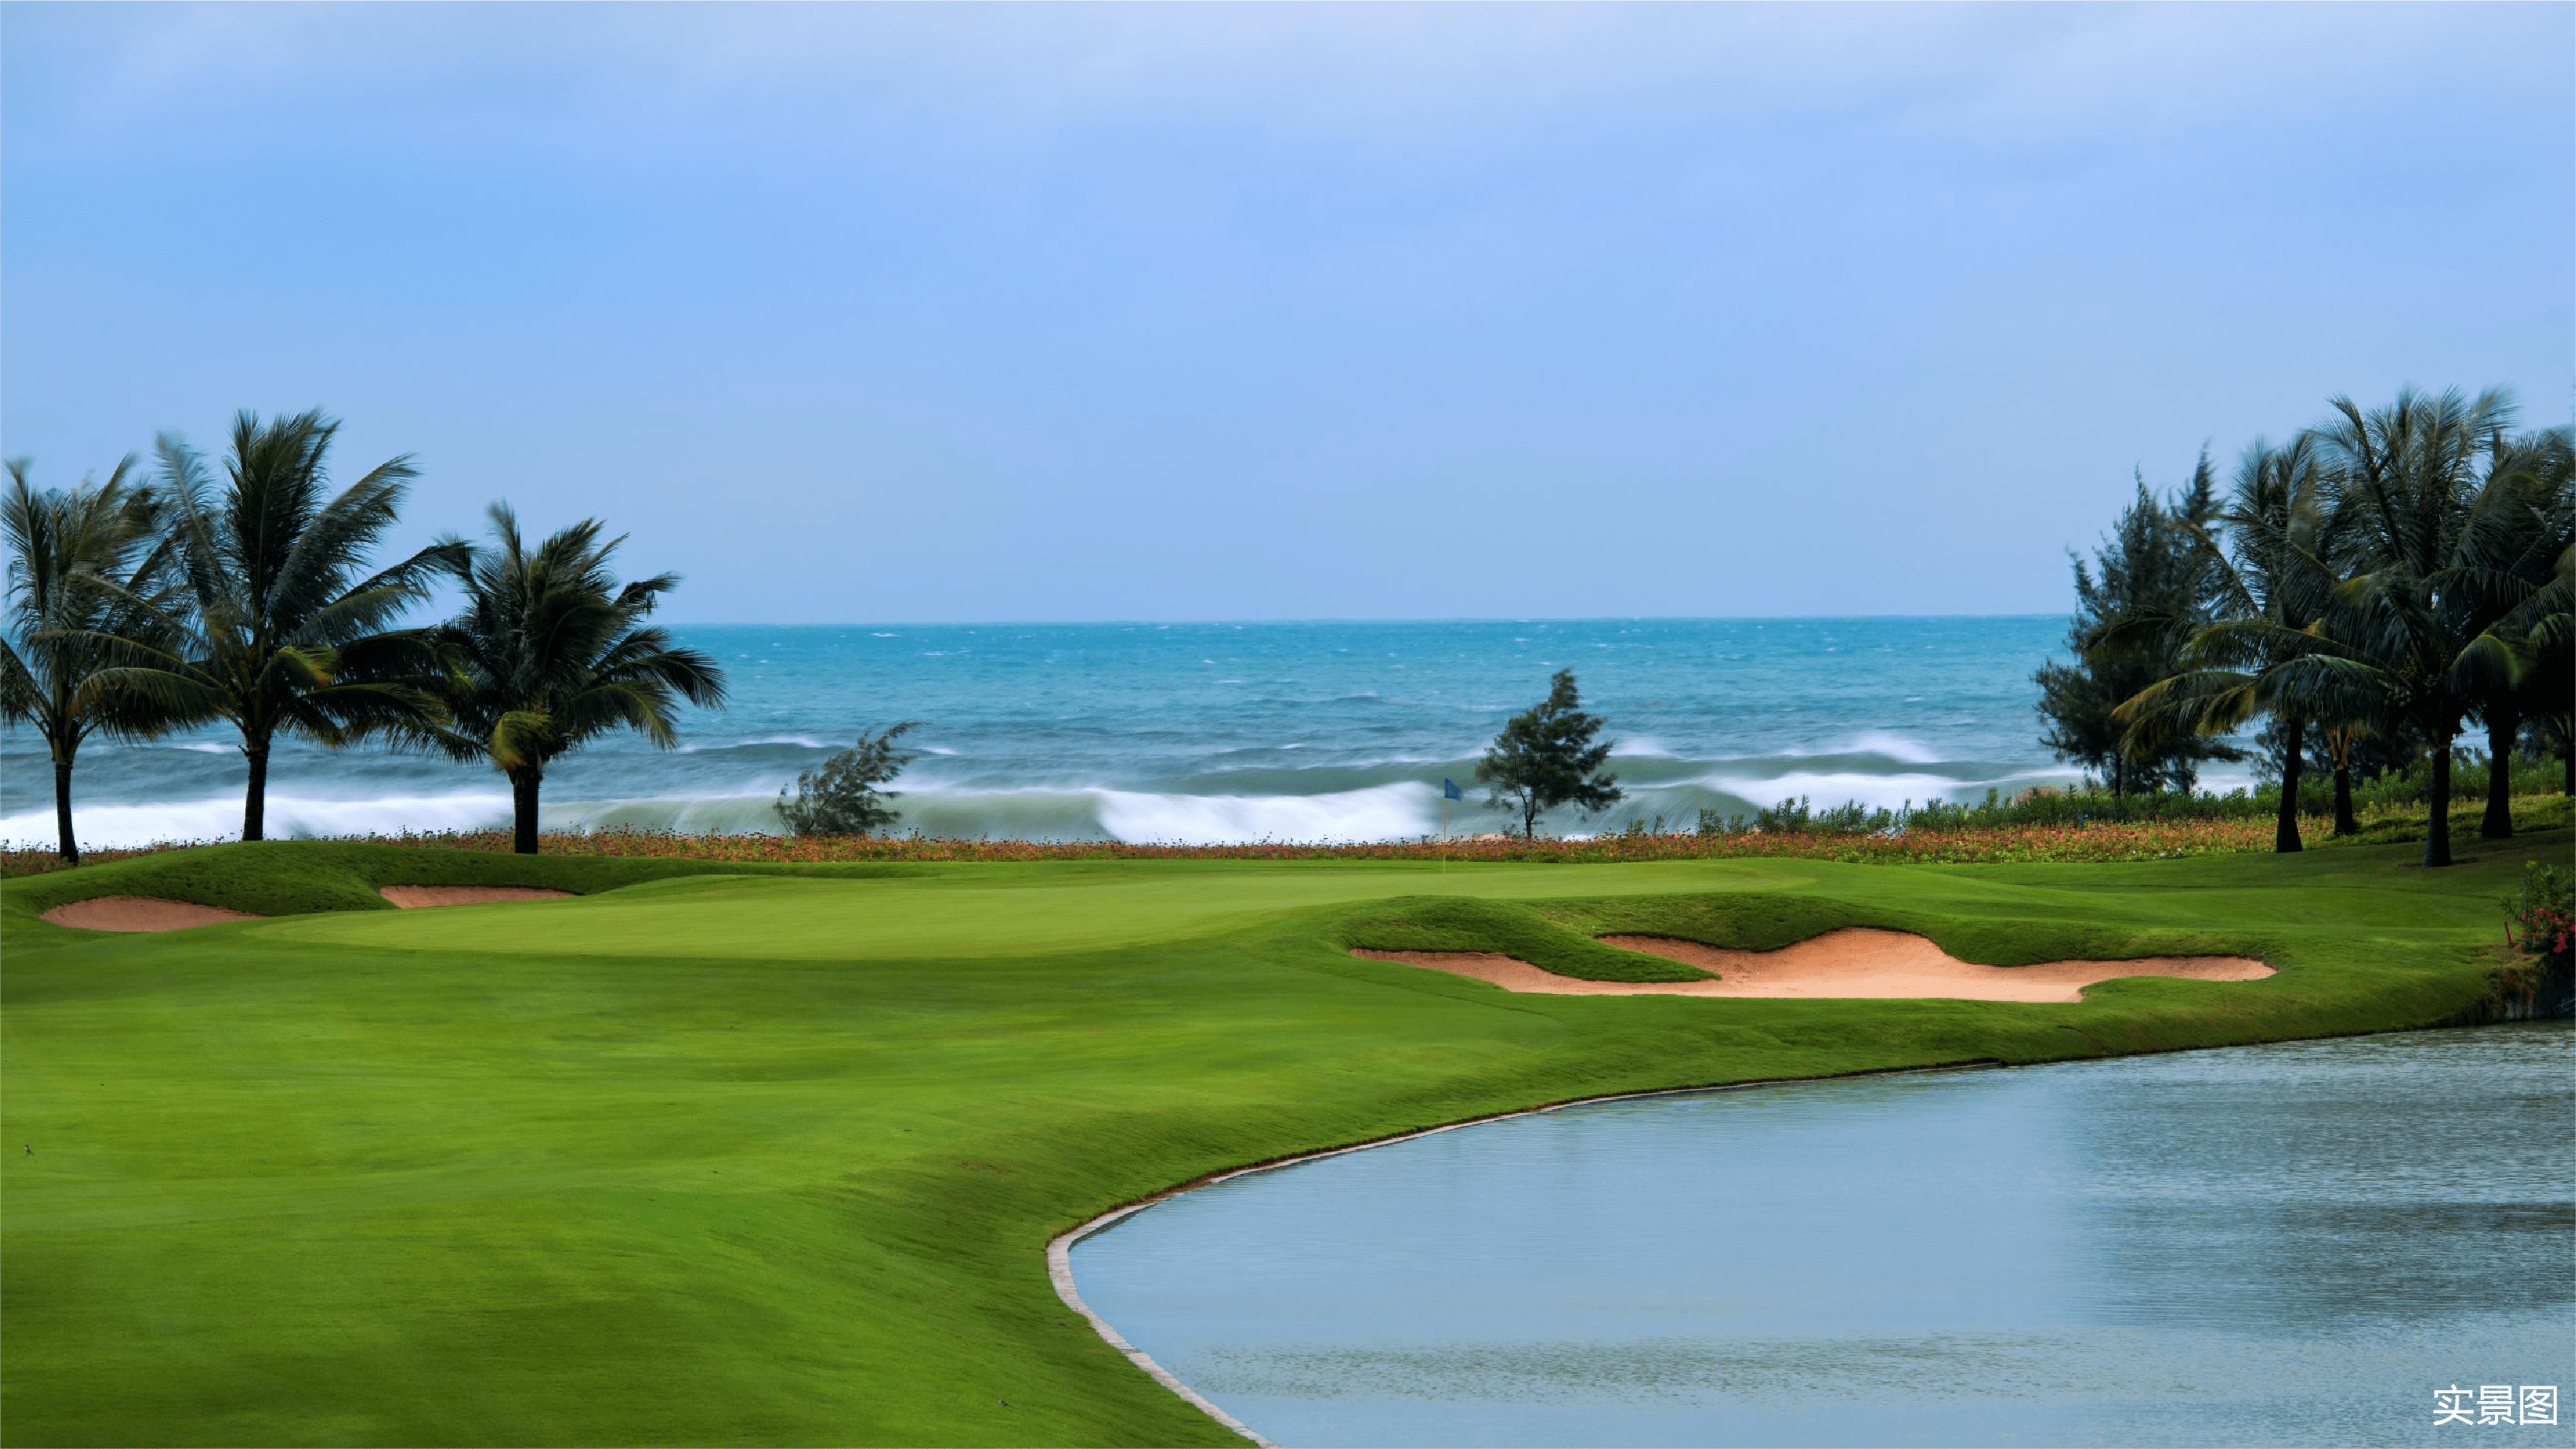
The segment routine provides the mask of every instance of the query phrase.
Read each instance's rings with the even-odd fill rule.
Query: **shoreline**
[[[2053,1067],[2076,1061],[2103,1061],[2406,1033],[2528,1025],[2520,1020],[2484,1019],[2356,1032],[2334,1032],[2264,1041],[2162,1048],[2025,1062],[1989,1058],[1792,1077],[1688,1085],[1585,1096],[1471,1117],[1211,1172],[1109,1209],[1047,1240],[1044,1256],[1050,1283],[1060,1300],[1083,1319],[1099,1337],[1177,1397],[1262,1449],[1282,1448],[1205,1397],[1129,1340],[1081,1298],[1070,1265],[1070,1250],[1082,1240],[1112,1228],[1153,1206],[1235,1179],[1488,1124],[1610,1102],[1767,1089],[1775,1087],[1868,1078]]]
[[[1655,833],[1602,832],[1583,836],[1419,836],[1366,841],[1268,839],[1222,844],[1096,839],[1054,841],[926,836],[803,837],[781,834],[698,834],[626,829],[541,835],[540,857],[646,858],[728,864],[808,865],[865,862],[1021,862],[1098,859],[1392,861],[1439,864],[1745,859],[1806,859],[1869,864],[2102,863],[2273,852],[2275,822],[2269,815],[1927,827],[1891,833],[1848,833],[1808,830],[1707,834],[1684,830]],[[510,831],[498,829],[401,835],[294,837],[254,843],[431,848],[469,854],[512,856]],[[2361,834],[2333,838],[2328,817],[2302,816],[2308,848],[2332,850],[2421,839],[2421,813],[2366,814]],[[237,840],[189,840],[129,848],[84,848],[84,867],[188,851],[240,848]],[[0,878],[20,878],[68,871],[51,845],[0,845]],[[2517,833],[2535,833],[2569,824],[2568,796],[2544,796],[2517,807]],[[2475,813],[2454,809],[2453,837],[2474,836]]]

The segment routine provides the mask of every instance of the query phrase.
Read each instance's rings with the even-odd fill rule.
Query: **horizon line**
[[[1571,623],[1788,622],[1901,620],[1992,620],[2072,617],[2052,611],[2023,612],[1691,615],[1687,614],[1519,615],[1412,617],[1296,616],[1229,618],[964,619],[858,620],[662,619],[665,624],[677,627],[1000,627],[1321,625],[1326,624],[1543,624]]]

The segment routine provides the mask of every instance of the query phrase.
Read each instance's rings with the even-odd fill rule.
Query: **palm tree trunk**
[[[2485,812],[2480,831],[2481,838],[2494,839],[2509,838],[2514,834],[2511,815],[2513,762],[2520,724],[2519,715],[2500,706],[2491,706],[2488,719],[2489,773]]]
[[[2452,768],[2453,734],[2447,730],[2433,733],[2431,744],[2431,792],[2428,804],[2428,823],[2422,863],[2425,868],[2446,867],[2453,863],[2448,838],[2448,810]]]
[[[2348,763],[2338,763],[2333,770],[2335,819],[2333,834],[2338,837],[2350,836],[2358,833],[2358,825],[2353,811],[2350,767]]]
[[[76,866],[81,862],[74,829],[71,799],[71,779],[74,761],[72,750],[57,747],[53,761],[59,856],[66,865]]]
[[[242,749],[249,766],[242,837],[243,841],[259,841],[264,839],[264,807],[271,740],[263,735],[247,740]]]
[[[2283,716],[2282,725],[2287,744],[2282,763],[2281,791],[2276,828],[2276,853],[2297,853],[2303,849],[2299,827],[2299,791],[2303,763],[2302,740],[2306,726],[2305,721],[2294,713]]]
[[[514,811],[514,853],[531,855],[539,853],[538,816],[542,774],[538,769],[529,768],[510,772]]]

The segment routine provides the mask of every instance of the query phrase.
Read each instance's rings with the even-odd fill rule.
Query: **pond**
[[[2526,1425],[2519,1389],[2576,1382],[2576,1035],[2552,1023],[2305,1042],[2017,1069],[1876,1077],[1596,1103],[1480,1125],[1222,1182],[1152,1207],[1074,1245],[1070,1264],[1087,1304],[1189,1386],[1280,1445],[2570,1444],[2576,1420]],[[2436,1424],[2439,1392],[2459,1386],[2474,1420],[2484,1385],[2518,1390],[2509,1422]]]

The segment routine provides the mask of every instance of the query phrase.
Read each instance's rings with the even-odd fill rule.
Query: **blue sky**
[[[0,448],[60,484],[172,429],[212,445],[234,410],[324,406],[345,418],[343,470],[417,453],[412,536],[479,529],[484,503],[506,496],[534,528],[595,512],[629,533],[632,570],[680,569],[680,621],[2029,613],[2069,607],[2064,547],[2091,543],[2124,500],[2133,466],[2170,486],[2207,439],[2222,455],[2315,419],[2331,392],[2380,401],[2402,383],[2513,386],[2531,423],[2567,422],[2576,384],[2576,6],[1626,7],[0,6]]]

